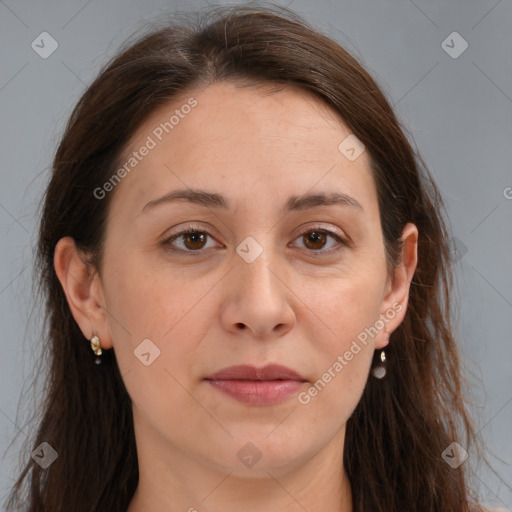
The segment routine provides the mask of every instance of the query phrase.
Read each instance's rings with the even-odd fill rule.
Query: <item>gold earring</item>
[[[91,347],[94,353],[97,356],[94,363],[99,364],[101,363],[101,359],[100,357],[102,353],[99,336],[95,335],[90,340]]]

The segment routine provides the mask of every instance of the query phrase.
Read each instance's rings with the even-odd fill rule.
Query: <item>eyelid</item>
[[[342,230],[338,231],[325,223],[313,222],[308,224],[299,226],[300,231],[298,236],[302,235],[311,231],[320,230],[337,237],[341,239],[348,238]]]

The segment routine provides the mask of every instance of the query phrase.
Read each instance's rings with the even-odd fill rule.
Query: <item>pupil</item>
[[[321,246],[323,241],[324,243],[323,237],[324,239],[325,235],[326,234],[315,232],[314,231],[309,234],[307,238],[308,238],[309,243],[315,244],[320,242]]]
[[[189,233],[188,236],[189,241],[191,241],[192,245],[198,244],[200,245],[203,241],[204,243],[204,234],[200,233]]]

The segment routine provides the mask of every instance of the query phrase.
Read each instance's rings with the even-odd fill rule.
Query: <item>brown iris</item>
[[[204,245],[206,241],[206,234],[201,232],[190,232],[182,235],[183,237],[184,243],[187,248],[193,250],[201,249]]]
[[[325,245],[327,236],[326,233],[315,231],[311,231],[311,232],[304,234],[303,237],[306,247],[313,249],[321,249]],[[322,246],[316,246],[313,244],[318,244],[319,242]]]

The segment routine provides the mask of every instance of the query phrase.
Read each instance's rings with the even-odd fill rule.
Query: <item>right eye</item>
[[[205,250],[205,244],[208,238],[214,238],[203,229],[193,228],[188,228],[172,235],[161,243],[172,252],[180,252],[192,255],[192,253],[201,253]],[[175,241],[181,241],[177,248],[176,247]]]

